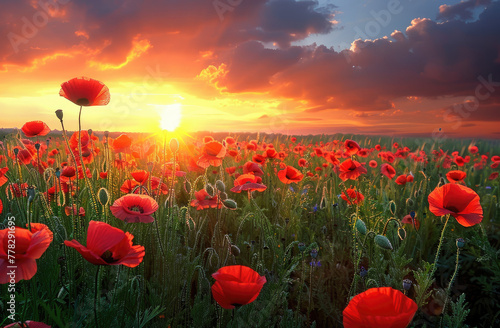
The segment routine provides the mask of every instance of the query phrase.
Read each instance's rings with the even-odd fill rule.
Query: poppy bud
[[[38,151],[39,150],[41,146],[40,143],[36,142],[38,143],[34,143],[36,144],[34,145],[36,150]]]
[[[61,109],[59,109],[55,111],[55,113],[58,119],[62,122],[63,118],[63,110]]]
[[[50,143],[50,139],[46,139],[46,145],[48,149]]]
[[[393,247],[388,238],[382,235],[377,235],[376,237],[375,235],[374,241],[376,244],[378,246],[384,249],[389,250],[393,250]]]
[[[464,247],[465,245],[465,240],[463,238],[460,238],[456,239],[456,245],[458,249],[459,247],[459,249]]]
[[[98,190],[98,195],[99,201],[102,206],[106,206],[108,204],[109,200],[109,193],[106,188],[103,187]]]
[[[227,193],[223,192],[221,193],[220,193],[219,197],[221,200],[222,201],[226,200],[227,198]]]
[[[237,204],[234,200],[230,199],[226,199],[222,201],[223,204],[226,208],[234,210],[237,209]]]
[[[221,192],[225,192],[225,185],[222,180],[217,180],[215,184],[216,188]]]
[[[312,258],[316,258],[318,254],[318,253],[317,249],[312,249],[310,254]]]
[[[104,135],[107,139],[109,135],[109,131],[104,131]]]
[[[35,192],[35,188],[34,186],[30,186],[30,188],[29,186],[27,190],[28,198],[28,203],[31,203],[34,199],[36,194]]]
[[[18,155],[19,151],[19,149],[18,148],[14,148],[14,150],[13,150],[16,157]]]
[[[61,172],[59,168],[56,168],[55,173],[56,177],[59,178],[60,178]]]
[[[355,226],[359,233],[363,234],[364,236],[367,232],[367,229],[365,224],[362,220],[358,219],[356,220]]]
[[[406,233],[405,229],[401,227],[401,228],[398,229],[398,235],[401,240],[404,240],[406,237]]]
[[[404,279],[403,282],[403,289],[407,291],[411,288],[412,284],[412,281],[409,279]]]
[[[170,141],[169,145],[170,149],[173,153],[176,153],[178,151],[179,147],[179,143],[177,139],[176,138],[172,138]]]
[[[415,211],[411,211],[410,214],[411,218],[414,219],[416,214]]]
[[[406,204],[410,207],[413,207],[414,206],[414,202],[413,199],[409,198],[408,198],[406,202],[408,203]]]
[[[88,131],[87,131],[89,136],[91,136],[93,132],[93,130],[92,129],[88,129]]]
[[[205,185],[205,189],[209,196],[212,197],[214,196],[214,189],[212,185],[208,183]]]
[[[231,245],[231,249],[233,254],[236,256],[240,255],[240,249],[235,245]]]
[[[300,252],[303,252],[304,251],[306,247],[304,243],[300,242],[298,245],[298,248]]]
[[[392,215],[395,215],[396,211],[397,207],[396,209],[396,205],[394,201],[391,201],[389,205],[389,208]]]

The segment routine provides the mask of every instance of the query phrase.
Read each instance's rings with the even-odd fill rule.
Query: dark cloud
[[[479,6],[487,6],[493,1],[489,0],[466,0],[461,2],[454,5],[441,5],[439,8],[439,13],[437,17],[438,20],[452,20],[454,19],[469,20],[473,19],[474,10]]]

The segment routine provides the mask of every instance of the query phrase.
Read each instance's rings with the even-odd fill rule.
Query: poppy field
[[[107,132],[81,128],[93,125],[85,120],[85,112],[95,106],[106,106],[114,96],[103,82],[83,77],[63,82],[58,96],[68,99],[68,108],[53,110],[61,125],[54,127],[32,117],[17,131],[0,137],[0,327],[495,327],[500,325],[500,278],[499,187],[500,143],[488,140],[395,138],[355,135],[274,135],[242,133],[202,133],[181,135],[166,131],[160,134]],[[77,120],[81,129],[67,132],[64,123]]]

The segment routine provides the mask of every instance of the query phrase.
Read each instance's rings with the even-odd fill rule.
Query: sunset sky
[[[63,108],[67,129],[77,129],[78,107],[58,95],[61,83],[78,76],[86,76],[102,81],[110,88],[111,100],[108,106],[84,108],[82,128],[103,131],[158,132],[161,121],[175,116],[174,111],[181,111],[181,128],[185,131],[256,131],[291,134],[343,133],[397,135],[430,137],[440,129],[448,137],[469,137],[500,138],[500,2],[488,0],[445,1],[437,0],[331,0],[309,1],[279,0],[143,0],[0,0],[0,128],[20,127],[28,120],[43,120],[52,129],[61,129],[54,110]]]

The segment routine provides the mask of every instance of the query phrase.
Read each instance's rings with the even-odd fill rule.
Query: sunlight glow
[[[170,105],[164,106],[163,110],[160,113],[161,117],[160,124],[160,129],[165,130],[172,132],[179,126],[181,119],[181,104],[177,103]]]

